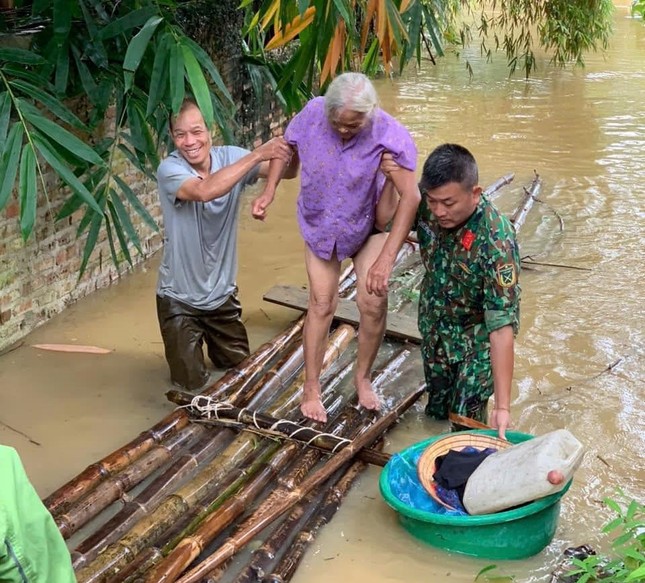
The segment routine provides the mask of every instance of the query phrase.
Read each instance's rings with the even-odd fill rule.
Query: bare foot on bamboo
[[[312,384],[313,386],[308,387],[306,382],[303,392],[303,395],[300,406],[301,411],[304,416],[315,421],[323,423],[327,421],[327,413],[321,400],[319,384]]]
[[[381,408],[381,401],[374,391],[370,380],[366,379],[356,380],[355,384],[357,392],[359,404],[368,410],[379,411]]]

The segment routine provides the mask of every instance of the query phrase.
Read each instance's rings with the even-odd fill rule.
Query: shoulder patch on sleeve
[[[508,263],[504,264],[498,265],[496,270],[498,283],[501,287],[506,288],[512,287],[516,283],[517,279],[517,275],[515,265],[512,263]]]

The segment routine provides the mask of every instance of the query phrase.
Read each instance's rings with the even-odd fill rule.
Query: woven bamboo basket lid
[[[481,434],[465,432],[458,432],[439,439],[435,441],[426,448],[418,460],[417,469],[420,483],[433,499],[443,506],[449,509],[454,510],[451,506],[447,504],[439,498],[436,492],[436,484],[433,478],[435,471],[435,461],[437,457],[447,454],[451,450],[460,451],[466,447],[470,446],[482,450],[488,448],[493,448],[499,450],[504,449],[512,445],[510,442],[496,437]]]

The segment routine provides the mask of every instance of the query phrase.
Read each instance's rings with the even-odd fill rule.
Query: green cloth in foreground
[[[0,583],[77,583],[72,567],[70,555],[65,543],[52,517],[42,502],[28,478],[21,461],[15,449],[0,445],[0,533],[2,538],[0,552]]]

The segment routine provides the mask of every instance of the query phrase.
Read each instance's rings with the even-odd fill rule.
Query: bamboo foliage
[[[84,215],[78,226],[77,235],[86,237],[79,273],[85,270],[102,228],[106,230],[112,259],[117,266],[124,261],[132,264],[131,250],[143,253],[139,234],[130,217],[137,213],[150,230],[159,230],[155,221],[117,169],[124,161],[149,178],[159,162],[159,148],[166,141],[168,113],[177,113],[186,92],[194,94],[209,127],[217,123],[221,133],[230,141],[234,105],[217,69],[207,53],[184,33],[176,19],[178,3],[128,0],[107,4],[94,0],[43,0],[29,4],[31,12],[23,25],[38,22],[40,27],[30,29],[28,48],[20,48],[3,44],[0,49],[0,211],[8,204],[14,191],[18,202],[20,231],[26,241],[35,227],[39,195],[49,204],[50,182],[44,178],[50,167],[71,192],[55,219],[62,220],[80,210]],[[69,101],[81,95],[85,96],[89,114],[82,120],[69,108]],[[0,34],[10,33],[3,19],[0,23]]]
[[[259,58],[271,66],[264,52],[284,47],[297,37],[298,42],[293,48],[293,55],[282,70],[278,87],[293,93],[304,83],[309,91],[316,82],[323,86],[340,71],[348,69],[361,69],[369,73],[375,73],[381,65],[388,73],[392,71],[394,57],[399,57],[402,68],[421,46],[419,33],[422,23],[432,29],[431,42],[437,52],[441,52],[439,25],[428,5],[422,8],[420,0],[306,0],[302,2],[271,0],[261,4],[249,19],[247,31],[248,45],[263,47],[254,53],[254,58]],[[263,44],[256,41],[257,34],[265,34],[269,39]],[[245,0],[240,6],[253,11],[251,0]]]

